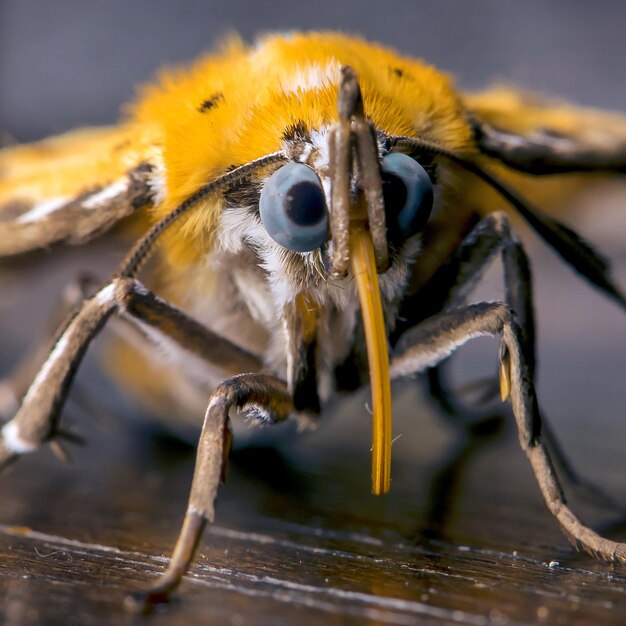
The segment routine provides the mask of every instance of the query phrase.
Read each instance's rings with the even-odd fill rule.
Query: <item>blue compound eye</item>
[[[403,153],[390,153],[382,159],[382,180],[388,236],[390,240],[403,240],[420,231],[425,225],[431,213],[433,201],[433,186],[429,176],[425,170],[417,161]]]
[[[310,167],[300,163],[289,163],[274,172],[266,182],[261,192],[259,204],[260,216],[264,226],[270,236],[283,247],[296,252],[308,252],[320,247],[328,238],[328,213],[324,194],[319,177]]]

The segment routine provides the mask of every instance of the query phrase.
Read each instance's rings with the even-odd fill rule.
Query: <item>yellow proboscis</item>
[[[372,436],[372,492],[377,495],[385,493],[390,489],[391,470],[392,413],[389,359],[381,297],[371,236],[364,226],[355,225],[351,228],[350,243],[350,257],[362,313],[370,372],[370,379],[372,398],[373,431]]]
[[[501,356],[499,382],[502,403],[509,399],[511,392],[511,373],[510,354],[507,348]]]

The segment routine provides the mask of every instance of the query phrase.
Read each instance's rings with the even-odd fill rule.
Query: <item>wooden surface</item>
[[[392,493],[380,499],[369,494],[369,416],[365,408],[367,391],[343,398],[331,407],[318,431],[271,449],[247,449],[235,453],[227,485],[220,491],[216,522],[204,536],[196,562],[173,601],[148,619],[123,613],[124,595],[162,571],[182,518],[193,466],[193,451],[155,434],[131,418],[137,410],[105,382],[90,357],[79,380],[81,395],[91,398],[88,403],[74,395],[65,413],[66,422],[89,441],[85,448],[73,448],[74,463],[64,467],[46,450],[23,460],[0,480],[0,613],[3,624],[261,624],[626,624],[626,566],[598,562],[572,549],[543,504],[509,418],[500,434],[469,443],[457,429],[439,418],[417,382],[394,387],[395,435]],[[539,401],[580,472],[598,483],[620,503],[622,512],[594,507],[580,490],[566,489],[575,510],[596,527],[626,541],[622,511],[626,511],[625,315],[582,283],[531,238],[530,245],[537,280],[540,352]],[[85,263],[80,254],[70,253],[6,264],[0,271],[0,365],[5,372],[37,335],[61,285]],[[580,228],[613,259],[622,286],[625,274],[623,188],[606,190],[599,221],[589,217]],[[453,368],[461,382],[496,371],[496,344],[482,341],[459,357]],[[492,299],[500,294],[498,273],[489,276],[482,291]],[[115,261],[101,247],[95,258]]]

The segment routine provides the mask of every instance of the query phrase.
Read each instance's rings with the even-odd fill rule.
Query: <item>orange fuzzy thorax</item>
[[[207,56],[185,70],[170,70],[163,73],[158,84],[146,87],[140,93],[140,98],[129,110],[135,120],[156,130],[157,142],[162,143],[166,185],[166,200],[156,208],[155,219],[165,215],[201,186],[233,166],[238,166],[281,148],[283,131],[291,125],[301,123],[309,130],[321,129],[337,118],[337,88],[340,66],[349,64],[356,70],[362,90],[366,114],[379,129],[388,133],[423,137],[455,150],[463,150],[470,143],[470,131],[464,118],[462,105],[447,76],[419,61],[400,56],[391,50],[342,34],[313,33],[269,36],[250,47],[232,37],[219,53]],[[222,204],[214,198],[191,212],[176,230],[176,237],[168,237],[167,261],[174,264],[193,262],[199,252],[209,248]],[[213,101],[213,105],[201,111],[206,101]]]

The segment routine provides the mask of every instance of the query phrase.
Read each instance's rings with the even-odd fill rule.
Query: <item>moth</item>
[[[457,348],[478,335],[499,336],[499,385],[502,401],[510,400],[520,439],[549,510],[575,544],[604,559],[626,562],[626,545],[600,536],[581,522],[565,501],[543,436],[534,386],[535,342],[530,265],[508,213],[520,216],[575,270],[623,308],[626,301],[611,279],[606,261],[571,229],[543,212],[518,191],[522,188],[541,197],[546,188],[564,198],[575,190],[571,175],[626,173],[626,121],[618,115],[570,107],[503,88],[472,95],[457,92],[450,78],[426,64],[357,38],[331,32],[265,36],[251,47],[234,38],[189,68],[164,72],[157,83],[143,88],[118,127],[79,130],[30,145],[10,147],[0,152],[0,255],[9,256],[61,244],[82,245],[129,219],[143,233],[109,278],[94,286],[84,285],[41,362],[25,364],[34,374],[25,386],[17,375],[3,381],[0,411],[6,418],[0,433],[0,467],[61,438],[60,412],[76,371],[95,334],[110,320],[120,329],[115,349],[123,383],[150,405],[156,416],[175,416],[202,426],[188,508],[169,566],[157,581],[128,600],[135,609],[168,599],[190,565],[205,523],[213,521],[215,500],[232,442],[231,419],[271,425],[291,420],[302,428],[317,424],[332,393],[370,384],[372,397],[372,491],[379,495],[391,487],[392,380],[436,370]],[[505,296],[502,302],[465,304],[488,261],[499,256],[504,268]],[[433,383],[435,400],[453,405],[454,394]]]

